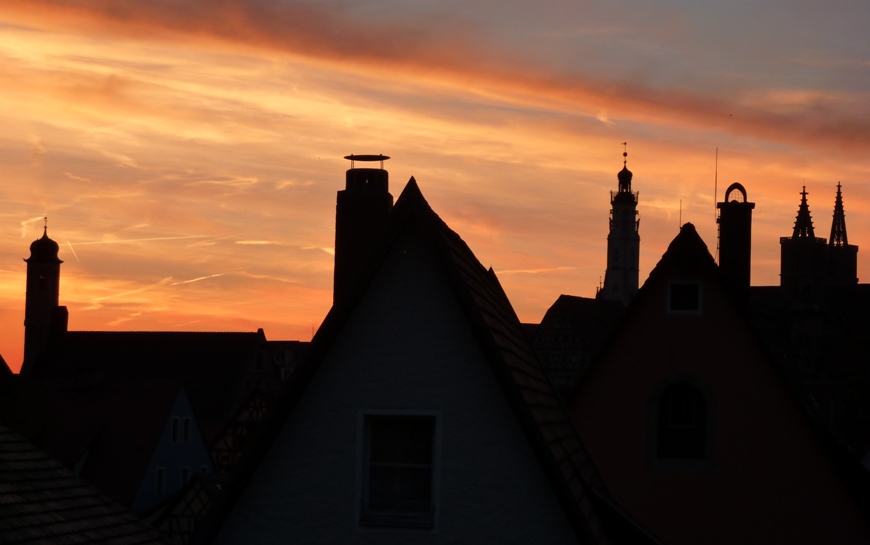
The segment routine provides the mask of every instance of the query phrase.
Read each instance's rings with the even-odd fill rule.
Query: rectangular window
[[[182,486],[188,482],[190,475],[190,468],[188,467],[182,467],[181,470],[181,482]]]
[[[162,496],[165,492],[165,472],[164,468],[156,468],[156,491],[158,496]]]
[[[188,445],[191,441],[191,418],[184,418],[183,423],[183,442]]]
[[[668,287],[668,310],[670,313],[683,314],[700,314],[702,301],[702,292],[700,283],[696,282],[671,282]]]
[[[173,417],[171,425],[171,439],[173,443],[179,443],[179,418]]]
[[[363,448],[360,517],[360,524],[367,526],[388,526],[432,528],[435,516],[436,419],[433,415],[385,414],[370,414],[363,417]]]

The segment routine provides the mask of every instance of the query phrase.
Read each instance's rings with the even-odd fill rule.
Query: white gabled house
[[[535,360],[513,310],[491,269],[487,272],[464,242],[431,209],[412,178],[394,207],[381,240],[376,245],[348,295],[334,305],[311,344],[309,356],[292,375],[281,406],[275,412],[208,519],[199,536],[202,542],[219,544],[316,543],[530,543],[658,543],[657,539],[634,523],[609,498],[549,380]]]

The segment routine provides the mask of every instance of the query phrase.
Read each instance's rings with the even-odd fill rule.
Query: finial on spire
[[[840,182],[838,182],[837,187],[831,232],[829,242],[829,246],[834,247],[844,247],[848,246],[848,242],[846,230],[844,210]]]
[[[627,166],[627,142],[623,142],[624,150],[623,156],[624,158],[624,166]]]
[[[803,185],[801,193],[801,201],[796,219],[792,238],[801,238],[816,239],[810,212],[808,207],[806,187]]]
[[[47,236],[47,216],[45,216],[44,219],[44,236]]]

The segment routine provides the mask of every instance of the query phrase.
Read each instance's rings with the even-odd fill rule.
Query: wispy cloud
[[[809,147],[860,150],[870,146],[870,104],[865,93],[858,92],[838,97],[825,93],[811,105],[793,105],[791,109],[769,108],[756,104],[739,89],[730,88],[722,92],[647,85],[640,79],[629,80],[560,70],[511,53],[502,53],[498,43],[489,42],[460,21],[446,18],[437,22],[410,19],[399,22],[356,17],[334,6],[295,1],[278,3],[262,0],[192,1],[183,3],[149,2],[126,4],[124,8],[98,0],[7,0],[0,10],[34,24],[88,28],[142,38],[197,40],[270,50],[390,75],[421,78],[539,107],[569,108],[595,116],[601,111],[620,112],[620,118],[636,118],[712,129]],[[442,32],[442,26],[452,31]]]
[[[21,238],[26,237],[28,231],[34,223],[44,222],[45,215],[39,216],[27,219],[20,222],[21,228]]]
[[[71,243],[70,246],[76,245],[77,246],[85,245],[104,244],[129,243],[158,241],[179,240],[201,238],[205,238],[209,235],[191,235],[189,236],[165,237],[159,237],[135,239],[115,239],[99,241],[92,241]]]
[[[217,274],[214,274],[183,281],[171,283],[170,286],[173,286],[185,284],[197,282],[208,279],[213,278],[224,276],[225,273],[221,273]]]
[[[257,240],[237,240],[234,244],[245,245],[280,245],[283,243],[277,241]]]
[[[532,274],[532,275],[559,271],[570,270],[576,269],[576,267],[565,266],[561,267],[548,268],[534,269],[510,269],[498,271],[497,272],[498,275],[527,274]]]

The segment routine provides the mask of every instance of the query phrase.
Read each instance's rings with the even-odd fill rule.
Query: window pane
[[[662,393],[659,399],[657,421],[657,457],[668,459],[706,459],[706,450],[707,426],[706,402],[702,392],[695,386],[684,382],[667,387]]]
[[[433,452],[434,418],[391,417],[372,419],[371,424],[371,442],[370,463],[398,463],[427,464],[431,465]]]
[[[380,466],[372,466],[370,470],[369,491],[369,508],[374,511],[415,512],[427,512],[431,510],[432,482],[432,475],[431,468],[419,468]]]
[[[697,311],[699,308],[699,286],[696,284],[675,284],[670,285],[670,309],[677,311]]]

